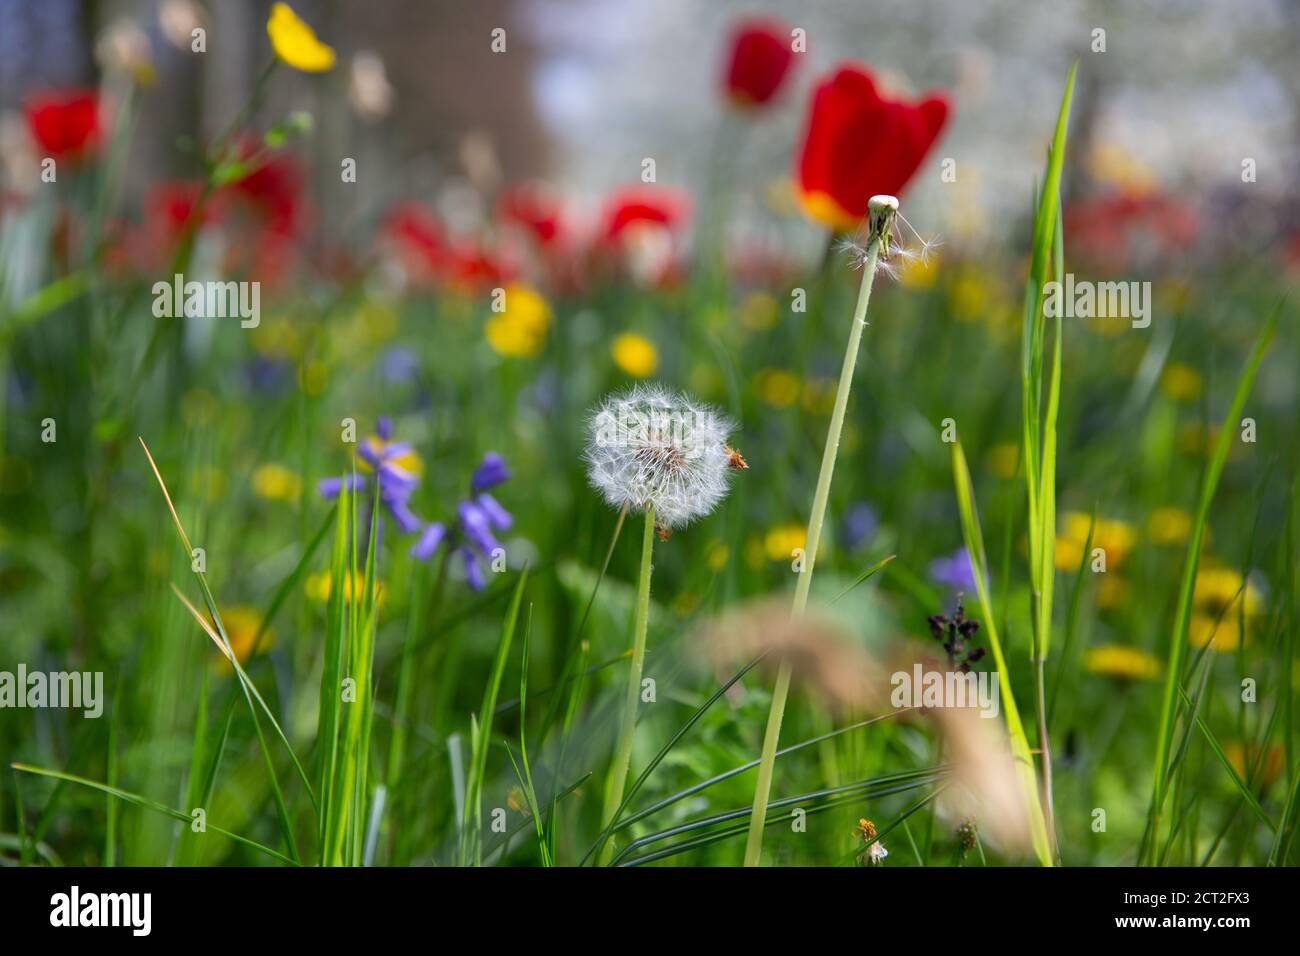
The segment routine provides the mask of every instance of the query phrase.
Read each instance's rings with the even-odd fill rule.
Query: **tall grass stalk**
[[[806,535],[804,563],[797,582],[792,611],[795,616],[802,614],[806,607],[851,387],[866,319],[878,258],[882,248],[887,252],[898,201],[892,197],[876,196],[869,203],[869,235],[859,292],[845,352]],[[783,660],[779,665],[762,746],[743,864],[750,866],[759,865],[773,770],[791,677],[791,665]]]
[[[1034,222],[1031,267],[1026,282],[1023,319],[1021,377],[1022,391],[1023,460],[1028,504],[1028,533],[1032,604],[1032,661],[1035,680],[1035,710],[1042,775],[1042,802],[1047,832],[1055,854],[1051,745],[1046,703],[1045,668],[1051,637],[1055,574],[1056,516],[1055,496],[1057,429],[1062,367],[1062,319],[1056,316],[1046,399],[1043,394],[1045,361],[1046,319],[1043,313],[1044,288],[1050,267],[1055,278],[1062,281],[1064,270],[1063,233],[1060,212],[1060,191],[1068,122],[1077,69],[1073,63],[1068,74]]]
[[[625,698],[625,705],[613,762],[606,786],[601,822],[602,832],[608,828],[621,804],[629,770],[645,654],[648,625],[653,543],[655,535],[655,515],[653,506],[646,506],[633,631],[632,657]],[[597,860],[601,866],[607,865],[612,857],[613,845],[606,841]]]
[[[1159,846],[1162,817],[1170,779],[1170,759],[1190,623],[1196,578],[1211,504],[1228,455],[1229,444],[1233,440],[1259,365],[1273,337],[1282,309],[1279,303],[1264,325],[1248,360],[1238,380],[1231,405],[1222,422],[1202,481],[1187,547],[1165,674],[1165,681],[1155,757],[1153,787],[1143,844],[1139,851],[1139,862],[1152,861]]]

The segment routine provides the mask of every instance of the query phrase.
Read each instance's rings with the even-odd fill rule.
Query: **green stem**
[[[866,318],[878,256],[888,229],[888,224],[881,230],[874,229],[867,249],[859,293],[845,353],[808,526],[802,569],[797,582],[793,605],[793,615],[803,614],[807,602],[847,406]],[[784,660],[779,666],[763,742],[744,858],[745,866],[755,866],[759,863],[774,764],[791,676],[791,664]]]
[[[607,829],[622,801],[629,769],[645,653],[648,626],[652,552],[655,533],[655,519],[653,506],[646,507],[633,637],[632,658],[625,699],[625,707],[613,763],[607,783],[601,822],[602,831]],[[598,859],[601,866],[607,865],[613,853],[613,844],[606,841]]]

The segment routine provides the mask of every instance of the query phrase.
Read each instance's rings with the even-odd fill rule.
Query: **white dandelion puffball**
[[[639,511],[653,506],[657,522],[668,529],[681,527],[710,513],[728,493],[732,453],[726,442],[734,425],[712,408],[653,384],[608,397],[592,413],[586,455],[590,482],[611,506]]]

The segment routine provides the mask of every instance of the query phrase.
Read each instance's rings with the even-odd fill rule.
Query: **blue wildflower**
[[[928,573],[931,580],[959,592],[973,591],[976,586],[971,558],[965,547],[960,547],[949,555],[937,558],[929,564]]]
[[[410,443],[392,441],[393,430],[391,420],[383,415],[377,422],[376,435],[366,438],[358,447],[358,455],[373,474],[377,476],[380,503],[403,533],[409,534],[419,531],[424,522],[410,509],[409,501],[419,481],[418,475],[419,459]],[[368,486],[365,473],[322,479],[318,485],[319,494],[328,501],[336,498],[345,487],[350,492],[362,491]]]
[[[871,541],[879,527],[879,518],[876,509],[867,502],[859,502],[851,507],[843,522],[843,538],[845,546],[850,550],[855,550]]]
[[[456,510],[456,519],[450,527],[438,521],[426,525],[410,551],[411,555],[419,560],[428,561],[444,543],[463,560],[467,583],[475,590],[481,590],[487,585],[480,559],[491,560],[493,552],[501,546],[493,532],[508,530],[513,523],[512,515],[487,491],[509,479],[509,471],[503,458],[498,453],[487,453],[471,477],[469,496],[460,502]]]

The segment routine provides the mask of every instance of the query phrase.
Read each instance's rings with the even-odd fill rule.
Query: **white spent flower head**
[[[657,385],[639,385],[626,392],[608,397],[593,411],[589,424],[590,432],[586,452],[589,481],[612,507],[640,510],[653,506],[657,522],[668,529],[681,527],[710,513],[727,494],[733,457],[726,440],[735,425],[711,407]]]

